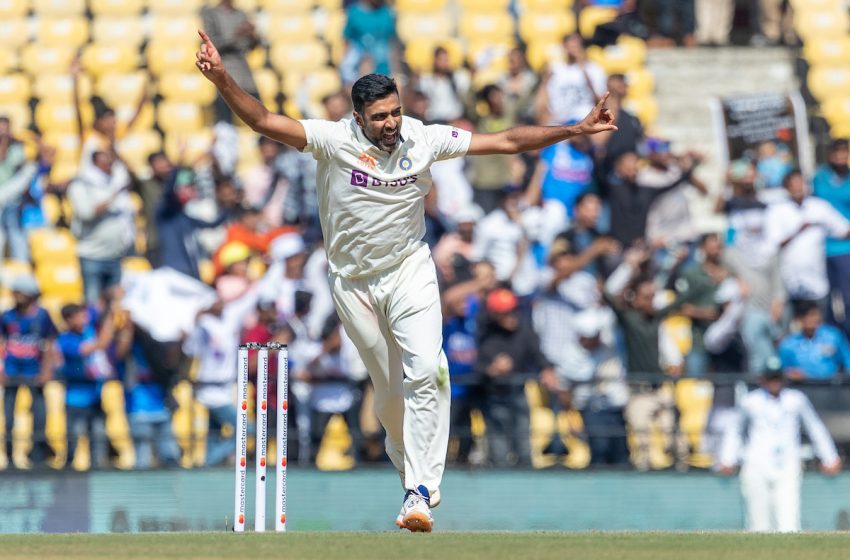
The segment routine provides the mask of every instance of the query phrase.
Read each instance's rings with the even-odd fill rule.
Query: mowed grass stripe
[[[573,558],[648,560],[829,560],[850,558],[850,533],[816,533],[792,535],[753,535],[737,533],[626,533],[487,532],[414,534],[403,532],[304,532],[281,534],[180,533],[81,535],[0,535],[0,559],[84,559],[169,559],[173,558],[228,559],[258,557],[300,560],[418,559],[487,560],[541,560]]]

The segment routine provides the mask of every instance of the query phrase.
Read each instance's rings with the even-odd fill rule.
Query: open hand
[[[606,92],[599,101],[590,113],[579,123],[579,127],[582,133],[590,135],[606,131],[616,131],[615,120],[613,114],[605,105],[609,96],[609,92]]]
[[[215,83],[220,80],[225,76],[225,71],[220,54],[206,33],[201,30],[197,30],[203,42],[199,50],[196,54],[196,66],[206,78]]]

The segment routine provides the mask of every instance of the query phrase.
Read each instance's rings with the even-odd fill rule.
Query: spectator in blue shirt
[[[393,9],[383,0],[362,0],[348,7],[346,23],[343,34],[347,42],[347,48],[342,67],[343,79],[347,82],[354,82],[359,75],[364,73],[361,67],[364,61],[371,61],[374,68],[368,71],[389,76],[391,72],[391,52],[396,36],[395,15]]]
[[[73,465],[77,442],[80,436],[87,435],[91,443],[91,467],[106,467],[109,459],[105,428],[105,416],[101,406],[101,393],[103,382],[115,377],[115,371],[106,353],[113,341],[115,331],[111,313],[106,313],[99,330],[97,324],[99,318],[96,309],[70,303],[62,308],[62,316],[69,330],[58,337],[58,345],[63,361],[59,368],[60,376],[66,383],[67,431],[68,446],[66,466]]]
[[[789,335],[780,343],[779,352],[783,368],[788,378],[797,381],[809,379],[821,380],[833,378],[839,371],[850,371],[850,346],[846,337],[842,331],[835,327],[823,324],[822,313],[815,302],[801,308],[796,315],[801,327],[800,331]]]
[[[850,153],[847,139],[834,140],[829,147],[826,163],[819,168],[813,180],[814,195],[827,201],[846,218],[850,220],[850,168],[848,168],[848,160]],[[846,309],[850,309],[850,239],[826,239],[827,273],[831,289],[840,293]],[[844,323],[840,325],[846,334],[850,335],[850,313],[844,313]],[[830,320],[837,323],[831,315]]]
[[[11,286],[15,303],[13,308],[4,312],[0,318],[0,334],[5,350],[4,367],[0,374],[0,383],[4,388],[4,408],[6,432],[6,457],[12,459],[15,400],[20,386],[28,386],[32,395],[33,439],[32,461],[42,462],[49,453],[45,432],[46,414],[43,387],[52,377],[55,354],[54,346],[57,331],[48,313],[38,304],[39,288],[35,278],[30,275],[20,275],[13,280]]]

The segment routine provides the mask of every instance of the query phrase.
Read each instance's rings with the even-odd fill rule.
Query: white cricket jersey
[[[424,125],[421,121],[405,116],[402,120],[400,143],[391,154],[379,149],[368,140],[352,118],[339,121],[302,120],[308,143],[303,151],[312,153],[318,162],[316,182],[319,213],[331,272],[349,278],[368,276],[394,266],[424,244],[422,240],[425,233],[424,198],[432,184],[429,167],[436,161],[464,156],[469,148],[472,133],[445,125]]]
[[[756,469],[767,476],[776,476],[789,470],[799,470],[801,466],[801,427],[805,427],[819,460],[825,464],[832,464],[838,457],[836,449],[826,428],[817,415],[808,398],[799,390],[783,388],[776,399],[765,390],[760,388],[751,392],[742,400],[738,422],[728,430],[724,437],[719,459],[721,465],[734,465],[741,461],[744,466]],[[741,440],[746,433],[746,442]]]

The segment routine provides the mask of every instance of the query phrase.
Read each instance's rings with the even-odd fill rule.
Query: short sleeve
[[[471,141],[472,133],[458,128],[446,125],[429,125],[425,127],[426,136],[437,161],[466,156]]]
[[[332,155],[336,150],[344,136],[347,121],[340,121],[336,122],[316,119],[308,119],[300,121],[305,130],[307,142],[303,152],[313,154],[314,158],[319,159],[330,159]]]

